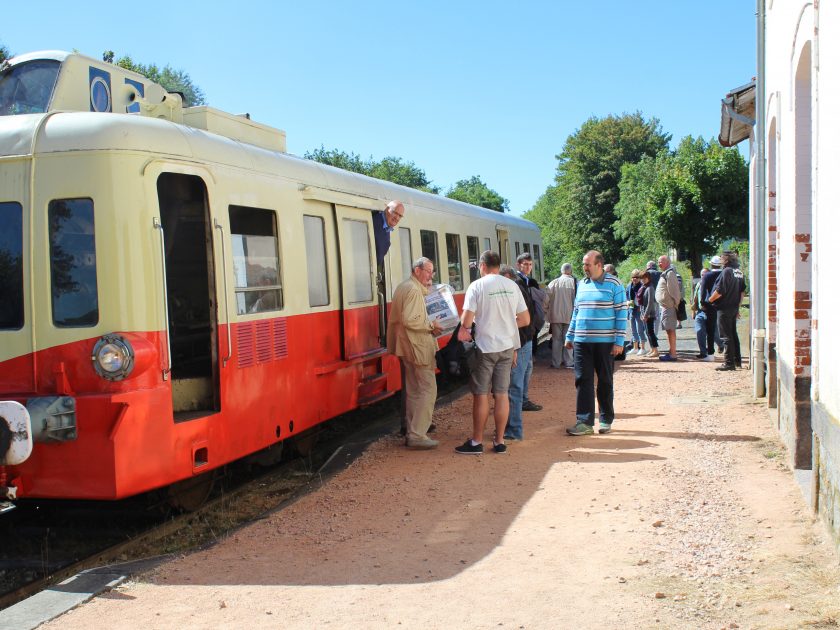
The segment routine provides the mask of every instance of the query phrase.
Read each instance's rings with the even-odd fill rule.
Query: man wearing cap
[[[722,347],[717,325],[717,307],[708,301],[714,286],[721,272],[721,257],[716,255],[711,258],[710,264],[711,270],[701,278],[700,284],[699,301],[700,311],[697,315],[695,330],[697,330],[697,321],[701,321],[705,324],[704,337],[706,343],[705,352],[707,356],[713,356],[716,343],[718,348]],[[701,333],[697,331],[699,344]]]
[[[708,301],[718,308],[718,325],[725,352],[724,364],[715,369],[719,371],[734,370],[741,367],[741,360],[740,342],[737,332],[737,320],[739,316],[739,308],[745,292],[746,286],[743,272],[739,268],[739,262],[736,252],[724,252],[721,258],[723,268],[717,280]]]

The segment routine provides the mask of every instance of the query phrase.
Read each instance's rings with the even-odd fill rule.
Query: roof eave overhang
[[[720,144],[725,147],[731,147],[750,137],[755,121],[755,114],[756,84],[754,80],[744,86],[731,90],[721,102],[721,128],[719,138]]]

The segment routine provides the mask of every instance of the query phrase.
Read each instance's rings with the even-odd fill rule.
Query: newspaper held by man
[[[427,314],[431,322],[437,321],[441,329],[441,334],[450,334],[459,322],[459,317],[452,293],[452,288],[446,284],[434,284],[430,287],[428,295],[425,297]]]

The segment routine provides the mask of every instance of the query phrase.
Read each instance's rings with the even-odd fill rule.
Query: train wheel
[[[196,477],[180,481],[168,487],[166,491],[166,499],[168,504],[174,509],[185,512],[191,512],[197,510],[205,503],[213,489],[216,477],[213,470]]]

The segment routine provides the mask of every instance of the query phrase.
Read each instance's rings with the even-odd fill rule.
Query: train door
[[[220,409],[219,381],[217,301],[212,247],[213,239],[206,186],[199,176],[163,172],[158,178],[157,187],[160,215],[163,263],[165,267],[168,339],[173,410],[175,422],[184,421],[214,413]]]
[[[497,234],[499,246],[499,252],[502,264],[510,264],[509,247],[509,234],[508,230],[497,227]]]
[[[384,286],[380,287],[376,279],[375,251],[372,221],[375,215],[370,211],[336,204],[335,217],[338,239],[342,318],[343,350],[345,361],[381,350],[384,344],[384,319],[381,315],[386,295]]]

